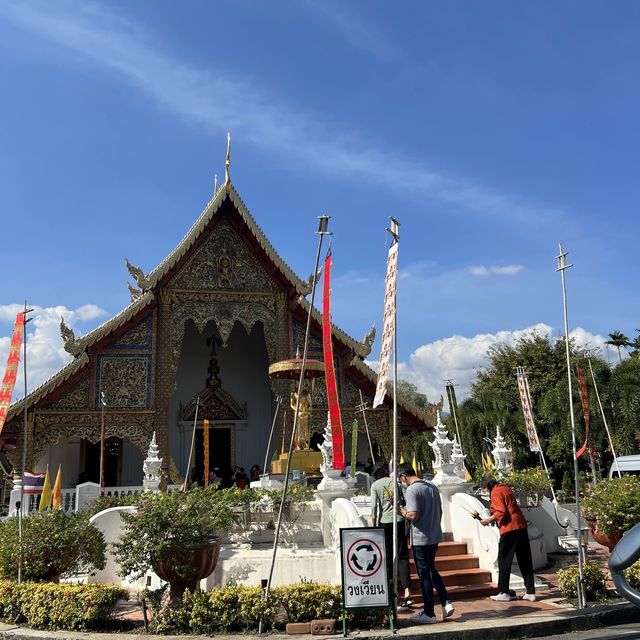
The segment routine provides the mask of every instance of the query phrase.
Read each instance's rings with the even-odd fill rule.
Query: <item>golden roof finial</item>
[[[227,194],[229,192],[230,188],[230,134],[228,131],[227,138],[227,152],[225,166],[225,182]]]

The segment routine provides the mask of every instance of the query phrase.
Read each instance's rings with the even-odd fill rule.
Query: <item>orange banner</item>
[[[24,328],[24,311],[17,314],[4,377],[2,385],[0,388],[0,434],[4,425],[11,400],[17,376],[17,372],[20,359],[20,351],[22,344]]]

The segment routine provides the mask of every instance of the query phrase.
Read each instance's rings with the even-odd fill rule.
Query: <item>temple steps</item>
[[[479,568],[479,561],[477,557],[468,553],[466,543],[446,540],[439,545],[436,557],[436,566],[447,589],[449,597],[452,601],[492,595],[496,593],[496,586],[491,581],[492,577],[490,571]],[[419,581],[412,555],[410,552],[410,587],[411,599],[417,604],[422,603],[422,598]]]

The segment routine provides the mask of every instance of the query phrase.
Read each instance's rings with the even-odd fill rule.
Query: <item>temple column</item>
[[[170,400],[175,385],[174,372],[171,366],[171,293],[166,289],[160,289],[158,297],[158,303],[156,311],[155,370],[155,409],[154,424],[159,452],[159,456],[162,460],[162,467],[161,476],[163,484],[169,479],[170,463],[169,435],[170,405]]]

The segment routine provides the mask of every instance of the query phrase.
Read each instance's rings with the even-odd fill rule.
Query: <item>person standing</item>
[[[483,480],[482,488],[489,491],[491,516],[480,521],[483,526],[487,526],[495,522],[499,525],[500,536],[498,554],[499,575],[498,580],[498,594],[490,596],[493,601],[508,602],[516,599],[515,594],[509,589],[509,583],[514,553],[526,587],[526,593],[521,598],[530,601],[536,601],[534,573],[526,520],[511,489],[493,478],[489,477]]]
[[[411,622],[418,624],[432,624],[438,621],[435,615],[433,589],[437,591],[442,607],[442,620],[454,614],[454,607],[449,599],[445,585],[435,565],[435,559],[438,547],[443,538],[441,527],[442,509],[439,490],[433,483],[419,478],[410,464],[400,464],[398,468],[398,480],[407,485],[406,496],[406,507],[399,506],[399,513],[411,523],[411,545],[416,567],[420,581],[423,598],[424,608],[420,613],[410,618]]]
[[[385,530],[385,542],[387,562],[388,582],[392,585],[393,575],[393,532],[394,522],[397,529],[397,550],[398,580],[399,584],[398,595],[402,589],[403,597],[398,596],[397,612],[409,612],[411,602],[408,598],[408,591],[410,584],[410,579],[405,521],[397,512],[393,505],[393,481],[389,475],[389,468],[387,462],[381,461],[374,466],[372,473],[375,480],[371,486],[371,511],[374,526],[382,526]]]

